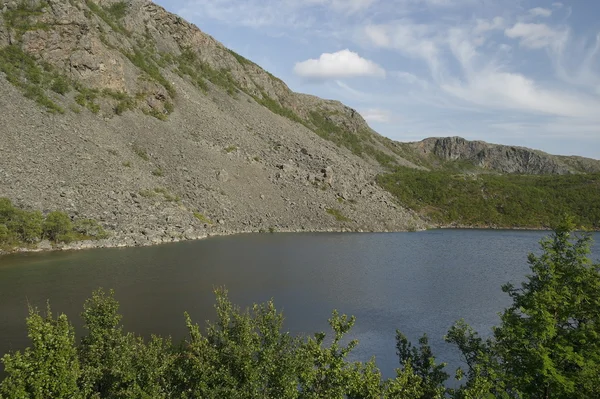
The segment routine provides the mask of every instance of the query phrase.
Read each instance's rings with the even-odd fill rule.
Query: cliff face
[[[481,141],[469,141],[459,137],[447,137],[445,138],[429,138],[417,143],[409,143],[410,147],[416,151],[423,161],[429,162],[436,167],[443,167],[445,163],[458,161],[467,162],[477,168],[481,168],[485,170],[503,173],[540,174],[600,173],[600,161],[581,157],[554,156],[541,151],[520,147],[491,144]]]

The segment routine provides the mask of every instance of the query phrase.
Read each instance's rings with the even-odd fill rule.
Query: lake
[[[395,348],[395,330],[399,327],[414,343],[422,333],[428,333],[436,357],[453,365],[448,371],[452,373],[459,362],[457,351],[443,342],[443,336],[454,321],[463,318],[481,333],[489,334],[491,326],[498,322],[498,313],[511,303],[508,296],[501,291],[501,285],[507,282],[520,283],[528,271],[526,257],[529,252],[539,252],[538,241],[549,232],[492,230],[433,230],[413,233],[292,233],[239,235],[150,247],[22,254],[0,257],[0,354],[27,346],[25,321],[28,303],[43,309],[48,299],[54,311],[66,313],[81,334],[80,314],[84,300],[98,287],[115,289],[126,329],[147,336],[151,334],[171,335],[176,341],[186,337],[183,312],[187,310],[195,321],[215,320],[213,288],[226,286],[234,303],[244,306],[274,298],[276,307],[284,312],[286,331],[307,334],[329,330],[327,321],[333,309],[356,316],[357,320],[350,337],[361,341],[351,358],[367,360],[373,355],[386,378],[392,376],[398,364]],[[598,261],[599,247],[595,244],[593,260]]]

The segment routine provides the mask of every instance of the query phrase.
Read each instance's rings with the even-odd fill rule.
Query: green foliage
[[[122,19],[126,16],[128,7],[127,3],[125,1],[122,1],[114,3],[105,9],[108,14],[109,14],[114,18],[118,20]]]
[[[153,176],[160,177],[164,176],[164,172],[161,168],[157,168],[151,172]]]
[[[268,109],[272,112],[276,114],[284,117],[292,121],[302,124],[306,126],[306,122],[302,119],[292,110],[280,104],[279,102],[268,96],[267,92],[261,91],[261,97],[253,96],[254,100]]]
[[[47,215],[46,219],[44,222],[43,227],[44,235],[52,241],[71,241],[68,235],[72,232],[73,228],[72,222],[70,218],[66,213],[59,211],[53,211]]]
[[[582,387],[588,376],[598,372],[600,357],[600,265],[593,265],[589,258],[591,237],[587,235],[578,236],[571,233],[575,226],[568,218],[560,224],[550,238],[542,240],[541,245],[543,252],[540,256],[529,254],[528,262],[532,273],[519,289],[507,283],[502,289],[513,299],[513,305],[502,314],[500,326],[494,329],[495,344],[494,348],[503,361],[504,371],[507,375],[509,383],[521,392],[532,397],[598,397],[600,393],[599,384],[586,393]],[[596,374],[596,383],[600,376]]]
[[[149,161],[149,156],[146,151],[139,147],[134,145],[132,148],[133,152],[144,161]]]
[[[176,93],[174,88],[162,74],[159,67],[152,56],[152,54],[149,54],[141,48],[134,48],[133,51],[125,54],[132,64],[144,71],[149,77],[164,87],[172,98],[175,97]]]
[[[70,91],[71,87],[69,82],[64,76],[56,74],[51,84],[50,89],[56,93],[61,95],[65,95],[66,94]]]
[[[115,114],[120,115],[127,111],[135,109],[137,102],[135,98],[131,96],[124,92],[111,90],[109,89],[104,89],[102,92],[103,95],[116,101],[114,109]]]
[[[501,314],[501,324],[493,329],[493,337],[483,341],[465,322],[459,322],[448,332],[447,341],[456,344],[461,351],[469,368],[467,384],[457,391],[470,393],[472,398],[474,392],[502,397],[545,398],[597,398],[600,394],[599,378],[600,344],[600,264],[593,264],[589,258],[591,237],[587,234],[579,235],[571,233],[575,226],[567,217],[560,223],[551,236],[541,241],[542,254],[538,256],[530,253],[528,260],[531,272],[519,289],[507,283],[503,288],[513,300],[512,305]]]
[[[232,50],[228,49],[227,50],[238,62],[240,64],[243,66],[250,65],[256,65],[256,64],[237,53]]]
[[[155,187],[153,191],[154,194],[161,194],[166,201],[171,202],[178,202],[182,199],[177,195],[172,194],[165,188],[159,187]]]
[[[77,219],[73,224],[73,230],[79,237],[80,240],[83,236],[86,239],[103,239],[108,238],[108,234],[100,224],[96,220],[90,219]]]
[[[225,148],[225,152],[228,153],[234,152],[238,150],[238,147],[234,145],[231,145]]]
[[[446,365],[445,363],[435,364],[435,358],[428,343],[427,335],[423,335],[419,340],[419,348],[413,346],[403,334],[398,330],[396,330],[396,344],[397,352],[403,371],[409,370],[420,378],[419,383],[421,394],[418,398],[427,399],[440,399],[444,398],[445,390],[444,384],[449,375],[442,370]]]
[[[40,211],[26,211],[13,206],[10,200],[6,198],[0,198],[0,247],[7,249],[34,244],[45,238],[55,242],[70,242],[76,240],[85,240],[106,238],[107,234],[97,222],[91,219],[77,219],[74,224],[66,213],[57,211],[49,213],[45,218]]]
[[[6,79],[13,85],[21,90],[26,97],[35,101],[40,105],[46,108],[49,113],[64,113],[64,110],[48,97],[46,93],[46,88],[54,87],[57,92],[68,90],[68,87],[64,87],[65,81],[59,76],[43,69],[33,57],[26,53],[17,45],[13,44],[0,49],[0,70],[6,74]]]
[[[208,218],[206,216],[199,212],[194,212],[193,214],[195,218],[199,220],[200,222],[211,225],[214,223]]]
[[[174,59],[177,65],[177,69],[180,75],[187,75],[196,86],[205,92],[209,91],[205,81],[207,80],[216,85],[226,90],[229,95],[234,96],[238,90],[237,83],[228,70],[222,69],[222,70],[213,68],[207,63],[200,60],[195,52],[191,49],[184,49],[180,55]]]
[[[385,167],[390,167],[395,164],[395,160],[394,156],[377,149],[371,144],[372,140],[370,133],[363,131],[353,132],[335,123],[331,117],[322,111],[310,111],[310,121],[311,129],[321,137],[334,143],[339,146],[347,147],[354,154],[360,156],[369,156],[375,159],[381,165]]]
[[[96,102],[97,99],[100,93],[98,90],[94,89],[87,88],[81,85],[77,85],[76,89],[79,93],[75,98],[76,103],[83,107],[88,108],[92,113],[97,114],[100,110],[100,106]]]
[[[35,30],[47,30],[51,27],[48,24],[37,21],[37,17],[41,16],[48,5],[47,1],[34,2],[23,0],[18,3],[16,8],[7,10],[3,15],[4,20],[8,28],[16,31],[19,41],[24,32]]]
[[[120,20],[125,16],[127,9],[127,5],[125,2],[121,2],[115,3],[108,8],[104,8],[98,5],[92,0],[86,0],[86,4],[90,10],[104,21],[113,31],[118,32],[130,37],[130,32],[125,29],[122,25]],[[92,15],[86,14],[90,17]]]
[[[350,222],[351,220],[342,214],[341,211],[335,208],[326,208],[326,212],[331,215],[334,216],[337,221],[344,222]]]
[[[77,382],[80,375],[80,370],[75,343],[74,330],[63,313],[54,319],[49,308],[45,317],[40,316],[37,310],[30,308],[27,321],[28,333],[32,346],[21,353],[7,354],[2,358],[7,376],[0,384],[0,397],[15,398],[82,398]]]
[[[456,174],[445,171],[434,171],[430,172],[398,167],[395,172],[378,176],[377,180],[380,186],[394,194],[401,203],[438,223],[457,223],[461,225],[479,226],[524,227],[549,227],[566,212],[573,214],[578,225],[596,229],[600,228],[600,174],[547,176],[548,175],[495,175],[491,174],[473,175]]]

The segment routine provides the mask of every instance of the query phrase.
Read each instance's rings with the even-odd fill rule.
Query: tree
[[[40,211],[35,211],[29,212],[21,210],[17,210],[15,214],[13,228],[17,233],[21,241],[28,243],[35,243],[41,239],[43,230],[42,231],[43,217]]]
[[[44,234],[49,240],[54,241],[64,240],[68,234],[72,232],[72,224],[71,220],[67,214],[63,212],[57,211],[53,211],[47,215],[43,227]]]
[[[428,343],[427,335],[425,333],[419,340],[419,347],[413,347],[406,337],[398,330],[396,330],[396,343],[397,353],[403,370],[408,370],[416,375],[420,378],[420,383],[421,393],[417,398],[428,399],[440,399],[444,397],[445,390],[444,385],[449,376],[443,369],[447,365],[444,363],[436,364],[431,348]]]
[[[577,236],[572,233],[574,226],[571,220],[567,219],[560,224],[549,239],[542,240],[541,245],[543,252],[540,256],[530,254],[528,260],[532,273],[519,289],[507,284],[503,288],[513,300],[513,305],[502,314],[500,326],[494,329],[495,349],[500,357],[509,382],[523,393],[533,398],[600,397],[600,383],[590,390],[585,387],[588,378],[594,369],[597,373],[600,360],[600,265],[594,265],[589,258],[591,237],[587,234]]]
[[[0,383],[0,397],[8,398],[82,398],[77,383],[80,373],[80,369],[76,351],[74,330],[64,314],[59,315],[55,320],[48,306],[46,317],[40,316],[36,309],[30,308],[27,320],[28,334],[32,342],[32,347],[26,349],[23,353],[19,352],[5,355],[2,359],[8,376]]]
[[[558,226],[550,237],[541,241],[542,255],[529,254],[528,261],[532,273],[519,289],[507,283],[503,288],[513,300],[513,304],[501,314],[501,324],[493,329],[493,338],[484,341],[464,323],[459,322],[449,332],[447,340],[458,345],[469,367],[469,379],[463,390],[485,385],[491,393],[501,392],[512,397],[537,398],[599,398],[600,392],[600,265],[592,263],[589,258],[591,238],[588,234],[577,235],[573,233],[574,225],[568,217]]]

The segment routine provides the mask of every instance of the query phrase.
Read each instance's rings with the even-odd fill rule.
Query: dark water
[[[213,318],[214,287],[227,286],[233,301],[243,306],[273,298],[286,317],[285,328],[295,333],[310,333],[329,330],[327,321],[332,309],[357,316],[357,321],[351,336],[361,341],[352,358],[366,360],[374,355],[384,375],[391,376],[397,364],[394,342],[396,327],[415,341],[424,332],[428,333],[436,356],[457,366],[457,352],[441,339],[455,320],[463,318],[477,330],[486,334],[498,320],[497,313],[510,303],[500,287],[505,282],[520,282],[527,272],[526,254],[538,251],[538,241],[548,233],[526,231],[436,230],[415,233],[363,234],[261,234],[224,237],[145,248],[105,249],[61,253],[23,254],[0,257],[0,354],[27,346],[25,322],[28,303],[43,309],[48,299],[54,311],[66,313],[78,327],[83,301],[98,287],[115,288],[126,329],[146,336],[153,333],[172,336],[177,340],[185,338],[183,312],[187,310],[198,323]],[[599,247],[594,246],[594,260],[598,259]]]

